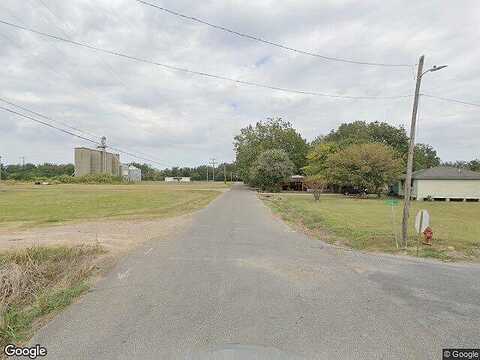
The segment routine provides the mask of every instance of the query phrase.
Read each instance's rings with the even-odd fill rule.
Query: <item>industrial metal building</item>
[[[119,154],[109,153],[103,149],[99,150],[82,147],[75,148],[75,177],[83,176],[91,174],[100,174],[105,173],[114,176],[120,176],[120,158]]]
[[[138,168],[132,165],[121,164],[121,175],[123,179],[124,180],[130,182],[140,182],[141,180],[141,169]]]

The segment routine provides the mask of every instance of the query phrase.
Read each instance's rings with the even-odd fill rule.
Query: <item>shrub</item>
[[[91,174],[79,177],[63,175],[54,179],[61,183],[68,183],[89,184],[117,184],[122,183],[122,178],[120,177],[113,176],[109,174]]]

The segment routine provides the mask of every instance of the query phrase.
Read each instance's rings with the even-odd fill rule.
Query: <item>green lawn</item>
[[[374,199],[357,199],[331,195],[322,196],[320,201],[314,202],[313,195],[301,194],[278,194],[271,197],[261,196],[268,206],[281,215],[284,220],[302,226],[315,235],[324,238],[330,242],[338,242],[356,249],[389,252],[401,252],[416,255],[416,238],[413,225],[416,212],[420,209],[427,209],[431,217],[431,226],[434,232],[434,243],[433,247],[421,246],[419,256],[434,257],[446,260],[461,259],[480,260],[480,203],[412,202],[410,222],[410,238],[408,250],[397,250],[393,233],[395,229],[400,240],[403,202],[394,207],[395,224],[393,224],[391,208],[384,200]]]
[[[220,194],[219,190],[225,189],[227,185],[220,183],[199,183],[185,184],[145,183],[134,185],[90,185],[68,184],[55,185],[5,184],[0,185],[0,227],[7,227],[30,226],[76,220],[122,217],[161,217],[174,216],[193,211],[203,207]]]

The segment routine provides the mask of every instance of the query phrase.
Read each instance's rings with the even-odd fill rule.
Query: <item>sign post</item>
[[[397,238],[397,232],[395,228],[395,214],[394,207],[399,205],[399,201],[396,199],[389,199],[384,202],[391,207],[392,225],[392,230],[394,237],[397,250],[399,247],[398,241]]]
[[[417,258],[419,254],[419,248],[420,238],[425,229],[430,226],[430,216],[427,210],[423,209],[419,211],[418,210],[415,221],[415,228],[417,235]]]

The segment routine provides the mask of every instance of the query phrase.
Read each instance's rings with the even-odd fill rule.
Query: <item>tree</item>
[[[440,164],[440,159],[437,154],[436,150],[432,146],[425,144],[416,144],[414,152],[414,171],[425,169],[441,165]]]
[[[28,163],[24,165],[11,165],[3,166],[2,177],[3,179],[24,180],[30,180],[46,178],[52,178],[64,175],[72,176],[74,172],[74,164],[56,164],[46,163],[37,165]]]
[[[480,171],[480,159],[473,159],[475,160],[471,160],[468,164],[468,168],[473,171]]]
[[[327,163],[327,169],[326,173],[329,181],[342,186],[349,185],[364,189],[377,194],[380,196],[386,185],[392,184],[399,179],[403,169],[403,162],[392,148],[382,144],[374,143],[372,144],[354,144],[329,156]]]
[[[328,183],[327,178],[323,175],[312,175],[314,176],[309,176],[305,178],[305,184],[308,188],[313,190],[314,199],[317,201],[320,200],[320,195],[324,190]]]
[[[270,150],[267,150],[260,154],[251,168],[249,176],[251,184],[258,187],[263,191],[276,192],[280,191],[283,182],[288,181],[293,174],[295,167],[285,151],[278,149],[274,149]]]
[[[351,123],[344,123],[339,126],[337,130],[333,130],[323,138],[323,142],[334,142],[338,144],[343,148],[353,144],[376,143],[381,143],[389,146],[401,154],[406,154],[408,150],[409,140],[404,127],[395,127],[385,122],[375,122],[367,123],[363,121],[356,121]]]
[[[450,162],[452,161],[444,162],[443,161],[442,166],[450,166],[460,168],[464,168],[468,169],[472,171],[480,171],[480,159],[475,159],[468,162],[466,161],[458,161]]]
[[[130,164],[135,167],[140,169],[141,171],[142,180],[145,181],[156,181],[161,180],[162,175],[160,171],[145,163],[143,164],[142,164],[134,162]]]
[[[304,172],[308,175],[325,174],[327,164],[327,160],[330,155],[333,154],[339,150],[339,146],[334,142],[323,142],[315,145],[311,148],[306,157],[307,159],[307,164],[304,168]]]
[[[290,123],[280,118],[270,118],[263,122],[257,122],[255,126],[250,125],[240,130],[240,134],[234,137],[234,147],[236,154],[236,160],[237,170],[241,178],[245,181],[249,181],[251,167],[257,159],[259,155],[267,150],[276,149],[284,150],[294,165],[294,171],[298,171],[304,167],[306,163],[306,155],[308,150],[308,146],[306,142]]]

